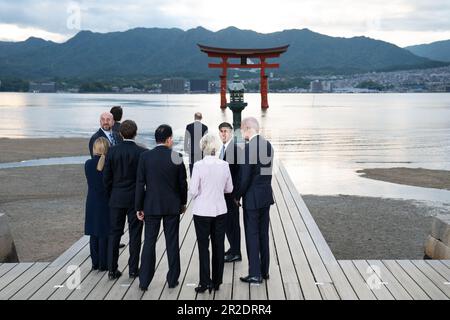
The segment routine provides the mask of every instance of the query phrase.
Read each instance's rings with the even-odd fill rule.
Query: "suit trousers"
[[[117,270],[118,266],[119,251],[120,239],[124,232],[125,221],[128,217],[129,247],[129,258],[128,262],[129,268],[129,273],[138,273],[138,268],[141,245],[141,240],[143,227],[143,223],[137,218],[135,208],[116,208],[112,207],[110,210],[110,230],[108,248],[108,267],[109,271],[113,271]]]
[[[166,278],[169,286],[173,286],[177,283],[181,270],[180,266],[179,245],[179,227],[180,215],[167,215],[163,216],[149,215],[145,215],[145,234],[143,250],[141,257],[141,266],[139,275],[140,285],[142,287],[148,287],[152,280],[155,272],[156,256],[156,243],[160,228],[161,220],[163,220],[163,228],[164,230],[169,268]]]
[[[213,285],[222,285],[224,265],[224,243],[226,224],[226,214],[223,214],[216,217],[207,217],[194,215],[194,222],[198,244],[200,272],[200,285],[204,286]],[[211,280],[209,245],[209,239],[211,239],[212,251],[212,278]]]
[[[235,255],[241,255],[241,250],[240,246],[241,242],[241,234],[239,216],[239,207],[234,200],[226,196],[227,212],[226,236],[230,245],[230,254]]]
[[[107,270],[108,268],[107,257],[108,241],[108,237],[104,237],[90,236],[90,251],[92,263],[92,267],[97,268],[99,268],[103,270]]]
[[[263,275],[267,275],[269,272],[269,262],[270,258],[269,243],[269,225],[270,219],[269,217],[270,207],[251,210],[244,209],[244,223],[246,243],[247,253],[249,264],[249,275],[255,277],[259,277]]]

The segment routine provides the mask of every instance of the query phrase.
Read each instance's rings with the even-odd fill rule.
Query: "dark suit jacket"
[[[191,161],[194,157],[194,162],[203,159],[202,154],[199,143],[201,139],[208,131],[208,127],[199,121],[196,121],[187,125],[185,133],[184,146],[184,151],[189,154]]]
[[[120,131],[119,133],[120,125],[122,123],[118,122],[115,122],[112,128],[113,131],[119,136],[120,136]]]
[[[136,211],[144,211],[144,215],[179,215],[181,207],[187,203],[187,192],[186,169],[182,159],[182,155],[164,146],[158,146],[153,149],[142,153],[140,159],[139,163],[136,187],[136,196],[135,207]]]
[[[146,149],[137,145],[135,142],[129,141],[123,141],[123,142],[110,148],[106,158],[106,161],[104,171],[104,184],[109,200],[109,206],[116,208],[134,208],[137,172],[140,156]]]
[[[232,178],[233,186],[235,191],[238,183],[239,168],[238,159],[242,157],[240,155],[242,151],[240,147],[233,141],[231,141],[227,147],[225,151],[224,159],[223,160],[228,162],[229,164],[230,171]],[[230,200],[234,199],[234,196],[235,192],[234,190],[233,192],[229,194],[225,194],[225,198],[229,198],[226,200]]]
[[[109,211],[108,200],[103,183],[103,172],[99,172],[96,168],[100,157],[96,155],[94,158],[86,161],[85,166],[85,171],[88,187],[88,191],[86,200],[85,217],[85,234],[100,237],[107,237],[109,233]]]
[[[92,159],[93,157],[93,147],[94,143],[99,137],[103,137],[109,140],[109,138],[105,135],[104,131],[100,128],[90,139],[89,144],[89,151]],[[113,135],[117,143],[118,144],[123,141],[122,137],[113,131]]]
[[[243,208],[251,210],[259,209],[268,207],[274,203],[272,187],[271,187],[273,159],[274,151],[270,143],[261,136],[257,135],[250,142],[246,144],[243,154],[244,157],[239,169],[239,177],[238,188],[235,194],[236,199],[243,198]]]

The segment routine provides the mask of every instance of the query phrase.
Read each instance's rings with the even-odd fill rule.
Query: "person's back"
[[[179,215],[181,206],[186,203],[186,192],[187,188],[185,178],[186,174],[180,171],[185,170],[182,164],[182,158],[181,154],[175,152],[165,146],[161,145],[156,147],[152,150],[144,152],[141,156],[141,161],[139,165],[139,169],[141,173],[140,177],[145,177],[145,199],[144,212],[150,215]],[[143,203],[144,199],[144,195],[136,193],[136,200]],[[144,183],[142,180],[138,180],[137,184]]]
[[[201,122],[202,118],[202,113],[196,113],[194,117],[195,121],[187,125],[186,128],[184,142],[184,150],[189,156],[189,164],[190,174],[192,174],[193,164],[197,161],[201,160],[203,157],[202,152],[200,148],[200,141],[204,135],[206,135],[208,131],[208,127]]]
[[[203,160],[196,162],[194,165],[193,175],[191,179],[190,191],[195,198],[193,209],[193,214],[200,213],[213,216],[227,212],[227,208],[225,200],[224,193],[229,193],[233,190],[233,186],[229,167],[227,162],[211,156],[206,156]]]
[[[182,155],[171,150],[173,145],[173,137],[172,128],[167,125],[160,125],[155,132],[155,139],[158,145],[152,150],[142,153],[139,162],[136,189],[135,209],[138,219],[145,222],[145,237],[139,276],[141,290],[147,290],[154,276],[156,261],[156,247],[161,221],[163,222],[164,234],[166,242],[166,250],[169,268],[166,278],[169,288],[173,288],[179,284],[178,278],[181,272],[179,250],[179,227],[180,215],[186,211],[187,193],[186,169],[184,165]]]
[[[110,206],[123,208],[134,207],[137,171],[140,156],[146,149],[138,145],[134,142],[125,140],[124,142],[112,147],[109,152],[108,155],[105,168],[105,185],[110,194]]]

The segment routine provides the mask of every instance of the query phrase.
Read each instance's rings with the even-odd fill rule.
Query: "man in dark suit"
[[[248,283],[261,283],[263,279],[269,279],[269,215],[270,207],[274,202],[271,184],[272,176],[272,168],[274,151],[270,143],[259,135],[259,122],[254,118],[250,117],[243,120],[241,126],[241,132],[244,139],[249,142],[245,145],[244,158],[240,161],[238,189],[235,195],[237,202],[242,196],[243,200],[244,223],[247,253],[249,262],[249,273],[246,277],[241,277],[240,280]]]
[[[114,122],[113,115],[108,112],[103,112],[100,117],[100,127],[98,131],[90,138],[89,145],[89,151],[92,159],[93,157],[93,145],[96,139],[103,137],[107,138],[111,146],[114,146],[122,141],[122,137],[116,133],[112,129]]]
[[[118,136],[119,134],[120,122],[122,118],[123,114],[123,110],[121,106],[113,106],[110,111],[110,112],[113,116],[114,122],[112,129]]]
[[[121,272],[118,269],[118,263],[120,239],[123,234],[126,216],[128,218],[129,234],[129,276],[133,278],[138,277],[138,269],[143,223],[137,219],[134,209],[135,205],[136,177],[140,156],[146,149],[137,145],[134,140],[137,134],[137,127],[135,121],[127,120],[120,125],[120,133],[124,139],[122,143],[112,147],[107,154],[104,172],[104,184],[109,198],[110,216],[110,230],[108,250],[108,266],[110,279],[115,279],[121,276]]]
[[[155,247],[160,228],[161,220],[163,220],[163,224],[169,268],[166,279],[170,289],[177,286],[180,273],[179,238],[179,226],[180,214],[185,213],[187,200],[187,189],[186,170],[181,154],[172,151],[173,141],[171,126],[166,125],[160,125],[155,132],[155,138],[157,145],[153,150],[147,151],[142,154],[139,163],[136,187],[136,197],[135,206],[138,218],[145,223],[145,237],[141,261],[141,267],[139,277],[141,290],[146,291],[154,275],[156,259]]]
[[[224,261],[229,262],[242,261],[240,246],[241,239],[240,232],[239,211],[239,207],[234,200],[234,193],[225,194],[225,198],[227,206],[227,218],[226,235],[230,246],[229,250],[225,253]],[[220,149],[220,153],[219,158],[228,162],[232,178],[233,184],[236,188],[238,184],[238,174],[239,170],[238,161],[238,157],[240,149],[234,141],[233,132],[233,128],[230,123],[224,122],[219,125],[219,129],[220,137],[223,143]]]
[[[184,144],[184,151],[189,154],[189,163],[190,175],[192,175],[193,166],[195,162],[201,160],[203,157],[202,152],[200,148],[200,141],[203,136],[207,134],[208,128],[207,126],[201,123],[202,118],[202,114],[200,112],[196,112],[194,117],[195,121],[187,125],[185,133]]]

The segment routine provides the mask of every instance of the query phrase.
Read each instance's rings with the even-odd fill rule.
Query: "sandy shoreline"
[[[7,216],[21,261],[52,261],[83,235],[84,229],[84,207],[87,188],[82,165],[59,165],[9,169],[0,169],[0,181],[8,181],[0,187],[0,212],[4,212]],[[419,259],[423,257],[423,243],[431,228],[431,217],[438,209],[410,201],[342,195],[329,196],[302,195],[336,257],[340,259]],[[61,138],[57,139],[0,139],[0,162],[10,162],[40,158],[88,155],[87,145],[89,140],[82,138],[70,139]],[[410,170],[406,173],[398,168],[391,169],[370,169],[363,171],[369,178],[390,179],[396,176],[396,183],[410,184],[412,180],[426,187],[430,186],[431,177],[441,177],[443,172],[424,172],[420,175],[415,174],[417,169]],[[434,186],[448,188],[446,180],[439,180]],[[422,181],[417,177],[429,177]]]
[[[357,173],[361,173],[363,177],[378,180],[395,183],[408,185],[421,187],[443,189],[450,190],[450,171],[440,170],[432,170],[420,168],[407,168],[401,167],[399,168],[381,168],[358,170]]]
[[[0,138],[0,159],[0,163],[15,162],[26,160],[39,159],[54,157],[61,157],[74,156],[89,155],[88,146],[89,139],[85,138],[50,138],[28,139],[16,139]]]

